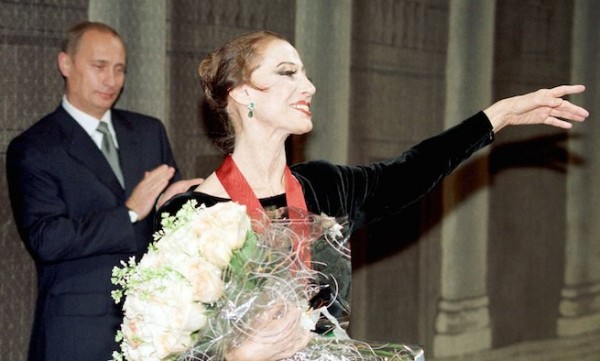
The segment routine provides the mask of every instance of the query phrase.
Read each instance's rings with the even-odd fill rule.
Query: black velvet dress
[[[473,153],[493,141],[492,125],[482,111],[470,118],[438,135],[425,140],[397,157],[393,159],[362,166],[335,165],[325,161],[310,161],[291,166],[291,170],[302,186],[308,211],[317,214],[323,213],[335,217],[348,217],[351,232],[368,223],[399,211],[424,196],[442,179]],[[177,195],[163,205],[156,215],[166,212],[173,215],[187,200],[196,199],[201,204],[209,206],[230,200],[192,191],[194,187],[190,191]],[[286,206],[285,194],[259,200],[265,209],[282,207]],[[159,226],[159,217],[155,223]]]
[[[378,162],[365,166],[335,165],[325,161],[311,161],[291,166],[291,171],[301,184],[306,202],[308,211],[314,214],[324,214],[338,218],[347,218],[349,233],[373,221],[395,213],[424,196],[441,180],[473,153],[493,141],[493,132],[491,124],[482,111],[472,117],[438,135],[425,140],[397,157],[387,161]],[[325,272],[336,278],[335,287],[331,286],[331,282],[316,281],[320,286],[321,292],[310,301],[311,306],[326,304],[330,314],[337,318],[342,327],[346,327],[349,319],[350,308],[348,303],[351,280],[351,267],[349,262],[339,262]],[[188,200],[194,199],[200,204],[204,204],[209,207],[217,203],[230,201],[230,199],[216,197],[203,193],[193,191],[193,186],[188,192],[177,195],[163,205],[156,215],[166,212],[173,216]],[[272,197],[259,199],[265,210],[286,207],[285,193]],[[327,333],[333,325],[322,318],[317,325],[317,333]],[[160,227],[160,217],[156,217],[155,226]]]

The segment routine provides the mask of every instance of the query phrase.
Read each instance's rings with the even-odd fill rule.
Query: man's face
[[[100,119],[106,111],[110,109],[118,97],[123,87],[125,76],[126,59],[125,48],[119,38],[109,33],[89,29],[82,37],[78,48],[74,54],[67,54],[63,52],[59,54],[59,68],[66,80],[66,95],[69,102],[81,111]]]

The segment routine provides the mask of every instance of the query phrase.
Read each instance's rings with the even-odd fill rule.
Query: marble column
[[[600,171],[600,153],[597,140],[600,133],[600,125],[593,119],[578,127],[571,134],[569,142],[570,154],[584,159],[581,164],[570,164],[567,180],[567,236],[565,252],[565,272],[557,324],[557,335],[562,336],[572,336],[600,330],[600,241],[600,223],[596,217],[600,217],[600,179],[598,175]],[[596,0],[577,0],[575,4],[573,27],[572,69],[571,77],[573,83],[581,83],[586,85],[586,92],[581,95],[573,96],[572,100],[588,109],[592,115],[600,113],[600,42],[598,23],[600,16],[600,7]]]
[[[322,1],[296,0],[296,22],[295,45],[298,50],[306,68],[308,76],[314,80],[317,92],[313,100],[312,110],[314,127],[307,140],[305,155],[307,159],[326,159],[335,163],[346,163],[348,157],[350,82],[350,67],[352,0]]]
[[[166,123],[169,115],[169,86],[167,48],[168,39],[167,16],[168,7],[166,0],[90,0],[88,14],[90,20],[104,22],[115,28],[124,38],[127,48],[127,76],[123,92],[116,105],[117,107],[147,114],[157,117]]]
[[[443,191],[444,216],[441,235],[441,274],[440,283],[441,299],[438,304],[433,342],[433,357],[446,357],[470,353],[491,348],[491,335],[490,320],[486,290],[486,273],[489,196],[487,188],[488,163],[485,150],[463,165],[444,181]],[[452,0],[450,4],[449,39],[446,72],[446,98],[445,121],[448,128],[490,103],[493,59],[494,1],[462,0]]]

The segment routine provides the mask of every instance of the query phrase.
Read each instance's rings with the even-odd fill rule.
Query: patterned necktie
[[[98,126],[97,131],[103,134],[101,149],[103,153],[108,161],[122,187],[124,186],[123,176],[119,162],[119,158],[118,151],[114,143],[112,136],[109,131],[106,122],[100,121]]]

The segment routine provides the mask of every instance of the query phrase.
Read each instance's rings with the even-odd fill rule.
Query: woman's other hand
[[[240,343],[236,345],[232,345],[226,352],[225,357],[227,361],[275,361],[291,357],[297,352],[301,350],[307,345],[311,338],[311,331],[303,328],[301,320],[303,311],[298,307],[283,304],[279,304],[260,314],[252,323],[251,328]]]

